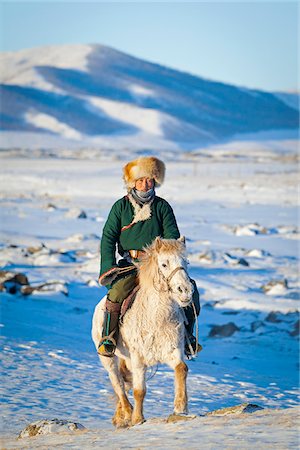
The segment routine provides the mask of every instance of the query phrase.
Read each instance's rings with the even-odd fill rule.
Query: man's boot
[[[200,299],[198,290],[195,282],[193,279],[189,279],[193,285],[194,289],[192,301],[194,307],[191,303],[188,307],[184,308],[184,310],[187,321],[185,325],[186,336],[185,339],[185,353],[187,357],[189,357],[196,354],[202,350],[202,346],[198,343],[193,333],[194,331],[194,327],[196,318],[195,317],[195,312],[198,317],[200,310]]]
[[[111,357],[114,356],[115,350],[117,345],[117,341],[119,333],[119,317],[121,306],[119,303],[114,303],[107,299],[106,302],[106,309],[105,313],[103,326],[102,337],[99,343],[97,351],[99,355]]]

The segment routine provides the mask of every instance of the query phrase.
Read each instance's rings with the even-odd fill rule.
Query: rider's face
[[[146,177],[145,177],[138,179],[135,183],[135,187],[137,190],[146,192],[152,188],[153,188],[154,184],[154,180],[150,178]]]

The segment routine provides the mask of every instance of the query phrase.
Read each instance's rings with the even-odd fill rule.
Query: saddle
[[[123,322],[123,318],[126,313],[131,307],[135,299],[140,287],[138,285],[134,287],[134,288],[130,293],[125,299],[122,304],[121,309],[121,311],[119,321],[121,323]]]

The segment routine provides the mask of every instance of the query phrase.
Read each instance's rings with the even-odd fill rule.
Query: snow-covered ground
[[[189,361],[188,393],[190,414],[201,416],[210,411],[247,402],[254,403],[266,409],[254,413],[223,417],[205,416],[187,422],[165,423],[164,419],[172,412],[173,390],[173,373],[168,367],[161,367],[149,372],[145,408],[146,423],[130,430],[114,431],[110,421],[114,406],[112,391],[106,374],[100,365],[90,337],[91,319],[95,305],[106,291],[96,284],[99,266],[99,246],[102,228],[112,203],[125,193],[121,182],[123,164],[133,156],[129,152],[113,154],[91,151],[1,152],[1,245],[0,250],[1,280],[7,279],[1,298],[2,376],[3,399],[1,424],[4,448],[183,448],[186,444],[193,448],[209,448],[296,448],[298,443],[296,413],[298,404],[299,260],[297,202],[298,163],[294,146],[282,142],[280,152],[275,143],[266,151],[258,144],[217,148],[209,154],[201,149],[193,154],[160,155],[167,161],[167,175],[165,183],[157,193],[172,203],[182,235],[186,235],[191,275],[197,282],[201,296],[202,310],[199,319],[199,335],[203,349],[196,361]],[[29,423],[45,418],[73,420],[85,426],[90,431],[16,440],[18,433]],[[30,285],[21,285],[8,280],[13,276],[2,271],[24,273]]]

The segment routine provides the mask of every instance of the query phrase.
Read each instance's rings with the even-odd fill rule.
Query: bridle
[[[172,291],[172,289],[170,285],[170,281],[171,281],[173,277],[178,271],[183,270],[187,275],[188,276],[187,270],[183,266],[179,266],[174,269],[173,270],[167,277],[164,275],[160,269],[158,269],[159,274],[163,279],[166,283],[167,285],[167,289],[168,291]],[[156,287],[155,289],[157,290]]]
[[[168,277],[164,277],[164,275],[162,274],[164,278],[168,285],[169,287],[169,283],[175,274],[180,270],[183,270],[187,275],[187,273],[186,269],[182,266],[179,266],[177,267],[172,271]]]

